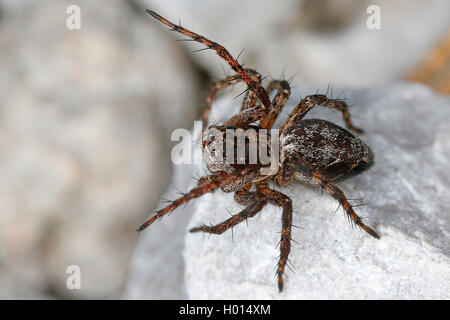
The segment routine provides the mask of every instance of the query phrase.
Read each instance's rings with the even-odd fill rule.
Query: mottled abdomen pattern
[[[311,170],[317,171],[324,175],[328,180],[341,180],[357,174],[371,166],[374,160],[373,154],[365,143],[345,129],[325,120],[317,119],[307,119],[301,121],[287,129],[280,137],[281,149],[281,162],[288,161],[295,164],[295,178],[300,181],[315,184],[311,178],[310,173]]]

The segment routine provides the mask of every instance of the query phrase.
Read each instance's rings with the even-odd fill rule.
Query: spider
[[[193,228],[189,232],[202,232],[220,234],[258,213],[269,203],[282,208],[282,221],[279,259],[276,272],[279,292],[283,291],[283,276],[291,247],[291,231],[293,214],[292,199],[283,193],[267,187],[269,180],[281,187],[286,186],[295,180],[305,183],[322,187],[329,195],[338,201],[352,222],[374,237],[379,239],[379,234],[363,223],[342,191],[336,186],[335,182],[351,177],[369,168],[374,162],[374,157],[368,146],[361,140],[345,129],[325,120],[317,119],[302,119],[315,105],[336,109],[342,113],[347,128],[357,133],[364,132],[353,125],[347,105],[344,101],[337,99],[329,99],[326,95],[314,94],[303,98],[281,126],[279,141],[280,164],[272,174],[261,174],[261,169],[265,166],[258,160],[255,164],[243,163],[226,163],[209,158],[205,165],[211,174],[200,178],[194,188],[158,211],[137,230],[139,232],[188,201],[220,188],[225,192],[234,192],[234,200],[246,208],[219,224],[210,226],[204,225]],[[218,139],[209,132],[213,130],[223,133],[228,129],[253,129],[258,141],[270,141],[271,137],[264,128],[270,130],[290,95],[290,86],[286,80],[272,80],[266,89],[261,84],[262,80],[259,73],[251,69],[244,69],[232,55],[221,45],[169,21],[153,11],[146,9],[147,13],[169,27],[171,31],[176,31],[206,46],[227,62],[236,74],[213,83],[207,99],[203,115],[203,122],[207,123],[210,110],[217,91],[235,83],[243,82],[248,86],[239,112],[220,125],[211,126],[203,133],[203,148],[210,149],[224,142],[226,138]],[[269,95],[273,91],[277,91],[271,102]],[[245,148],[249,148],[249,142]]]

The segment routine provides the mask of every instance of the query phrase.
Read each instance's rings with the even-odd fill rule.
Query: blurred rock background
[[[190,128],[199,114],[207,84],[213,78],[223,77],[227,66],[210,51],[191,52],[202,47],[197,43],[176,42],[182,36],[170,32],[143,12],[143,8],[151,8],[175,22],[180,18],[183,25],[224,45],[235,56],[245,48],[239,60],[257,69],[264,75],[293,77],[293,85],[309,84],[325,90],[328,84],[339,86],[371,86],[409,77],[416,70],[426,67],[434,48],[445,38],[450,29],[450,3],[446,0],[423,1],[291,0],[280,1],[215,1],[113,0],[105,1],[71,0],[0,0],[0,219],[0,298],[184,298],[182,248],[186,221],[189,217],[178,215],[165,220],[140,238],[134,230],[152,211],[171,180],[170,133],[175,128]],[[77,264],[81,268],[82,290],[66,289],[66,267]],[[370,30],[366,27],[367,7],[373,4],[381,8],[381,30]],[[66,25],[68,5],[78,5],[81,10],[81,30],[69,30]],[[138,268],[146,268],[155,286],[137,291],[133,284],[142,280],[133,276]],[[132,257],[135,246],[154,253],[154,264],[142,266]],[[440,67],[431,70],[449,70],[445,57]],[[448,56],[448,49],[443,45],[438,57]],[[189,182],[179,181],[180,189],[185,190]],[[444,76],[438,80],[446,85],[448,77]],[[427,76],[415,80],[426,82]]]

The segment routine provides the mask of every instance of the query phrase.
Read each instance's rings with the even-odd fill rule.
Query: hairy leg
[[[245,92],[244,99],[241,106],[240,111],[242,111],[253,107],[257,104],[258,100],[258,98],[256,94],[252,91],[247,89]],[[259,74],[256,70],[250,69],[246,69],[253,78],[254,81],[259,83],[260,85],[262,81],[262,79],[260,73]]]
[[[339,202],[344,209],[347,214],[355,224],[361,228],[372,236],[378,239],[380,238],[378,234],[373,230],[362,222],[360,218],[354,211],[351,205],[348,201],[343,192],[336,186],[331,182],[326,180],[320,173],[316,172],[312,172],[312,178],[329,194],[334,198],[339,201]]]
[[[280,80],[274,80],[269,83],[267,90],[268,94],[273,90],[277,90],[277,93],[273,99],[271,105],[271,107],[268,113],[265,117],[261,119],[259,126],[263,128],[271,129],[282,109],[287,102],[289,98],[290,94],[290,86],[288,82],[284,80],[278,81]]]
[[[189,231],[196,232],[200,231],[209,233],[220,234],[233,227],[243,221],[257,214],[265,205],[267,201],[259,192],[255,191],[250,191],[252,184],[248,183],[243,188],[236,190],[234,197],[236,202],[243,205],[247,206],[244,210],[221,223],[214,226],[208,226],[204,225],[194,228]]]
[[[211,108],[217,92],[218,91],[231,85],[239,82],[243,80],[238,76],[240,75],[231,75],[233,76],[229,76],[224,79],[218,80],[213,82],[210,87],[210,92],[207,97],[205,105],[203,111],[202,119],[204,128],[207,125]]]
[[[347,128],[357,133],[361,133],[364,131],[362,129],[355,127],[351,121],[350,115],[347,104],[344,101],[336,99],[328,99],[326,95],[317,94],[308,96],[301,100],[294,110],[282,126],[280,131],[283,132],[287,128],[291,126],[301,120],[306,114],[309,111],[316,105],[332,108],[341,111]]]
[[[204,225],[197,227],[191,229],[190,232],[197,232],[201,231],[203,232],[217,234],[221,234],[230,228],[231,228],[251,217],[255,216],[265,206],[267,202],[264,198],[263,196],[256,200],[239,213],[234,215],[230,218],[221,223],[214,226],[208,226]]]
[[[198,177],[197,186],[202,186],[211,182],[212,181],[219,179],[219,178],[227,175],[227,173],[223,171],[219,171],[221,172],[215,172],[207,176],[204,176],[199,178]]]
[[[254,92],[264,107],[268,109],[270,106],[270,102],[269,97],[267,93],[260,83],[254,80],[251,74],[241,66],[223,46],[189,30],[184,28],[180,25],[176,25],[159,15],[153,11],[147,9],[146,12],[159,21],[170,27],[172,31],[178,32],[204,45],[208,48],[213,50],[223,59],[227,62],[230,66],[241,78],[247,85],[250,91]]]
[[[286,103],[290,94],[290,87],[288,82],[283,80],[281,81],[275,80],[270,83],[268,87],[268,92],[269,92],[275,89],[278,91],[268,109],[263,106],[257,105],[241,110],[240,113],[233,116],[224,123],[224,125],[239,126],[247,125],[256,121],[261,120],[259,126],[263,128],[270,129],[273,125],[279,114],[282,108]]]
[[[238,114],[233,116],[226,121],[225,121],[223,125],[226,126],[235,126],[237,127],[246,125],[252,123],[261,119],[268,114],[268,113],[270,109],[265,108],[259,105],[256,105],[256,106],[246,109],[242,111]]]
[[[282,193],[277,191],[266,188],[261,188],[259,191],[265,196],[268,201],[274,204],[283,208],[282,219],[282,224],[280,246],[280,254],[279,261],[277,266],[278,282],[278,286],[280,292],[283,288],[283,276],[286,264],[287,264],[291,246],[291,238],[292,216],[293,211],[292,206],[292,201],[289,197]]]
[[[244,110],[252,108],[256,105],[258,101],[257,97],[254,93],[254,92],[246,90],[244,97],[243,103],[242,103],[240,111],[241,112]]]
[[[228,174],[216,175],[210,178],[208,177],[204,177],[203,184],[200,184],[179,198],[171,202],[170,204],[156,212],[156,213],[136,230],[139,232],[143,230],[153,223],[156,219],[160,218],[176,209],[176,208],[192,199],[197,198],[205,194],[213,191],[217,189],[226,185],[233,184],[241,175],[246,174],[245,169],[241,172],[237,171]]]
[[[233,75],[220,80],[215,81],[211,84],[208,96],[207,97],[202,117],[203,125],[206,126],[208,122],[211,109],[213,103],[215,98],[218,91],[225,88],[229,86],[243,81],[239,75]],[[256,95],[252,91],[246,90],[244,98],[241,107],[241,111],[255,106],[258,100]],[[257,71],[250,69],[245,69],[253,78],[254,81],[261,83],[261,75]]]

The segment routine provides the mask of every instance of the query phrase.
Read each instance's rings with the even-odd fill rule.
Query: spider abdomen
[[[329,180],[341,180],[359,173],[365,170],[373,164],[373,155],[369,148],[363,141],[346,130],[328,121],[319,119],[306,119],[298,122],[294,125],[286,129],[280,137],[281,151],[281,162],[287,161],[292,162],[295,169],[294,177],[303,182],[312,183],[310,172],[312,170],[316,171],[320,173]]]

